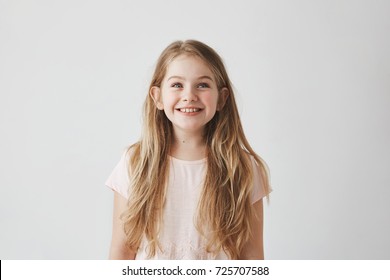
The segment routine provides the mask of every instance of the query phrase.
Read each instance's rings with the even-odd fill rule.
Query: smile
[[[180,110],[178,111],[185,113],[189,113],[198,112],[202,110],[203,109],[197,108],[180,108],[176,110]]]

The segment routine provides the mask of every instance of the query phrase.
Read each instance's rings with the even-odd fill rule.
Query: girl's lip
[[[202,108],[192,107],[183,107],[185,108],[181,108],[175,109],[179,112],[183,114],[191,115],[196,114],[202,111],[203,110]],[[188,109],[188,111],[187,113],[185,109]],[[190,109],[194,109],[190,111],[189,111]]]
[[[187,109],[197,109],[201,110],[204,108],[194,107],[178,107],[180,108],[176,108],[176,110]]]

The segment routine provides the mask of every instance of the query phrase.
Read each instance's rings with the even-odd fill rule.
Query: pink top
[[[222,251],[216,256],[206,251],[205,246],[205,242],[196,229],[194,223],[194,218],[206,168],[206,159],[191,161],[180,160],[169,156],[170,162],[170,170],[167,189],[167,193],[163,216],[163,224],[160,231],[159,240],[162,247],[162,251],[158,250],[153,259],[228,259],[228,256]],[[125,152],[107,180],[105,185],[117,192],[128,200],[129,194],[129,179],[127,170],[128,162],[128,157]],[[251,197],[252,204],[261,199],[266,195],[265,191],[261,183],[259,170],[256,163],[252,157],[254,176],[254,186]],[[136,256],[136,259],[147,259],[147,240],[144,239]]]

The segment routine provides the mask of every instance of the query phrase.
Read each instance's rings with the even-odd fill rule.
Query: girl
[[[266,165],[252,149],[243,132],[231,84],[221,58],[212,48],[198,41],[190,40],[173,42],[162,53],[157,63],[145,102],[143,131],[140,141],[130,146],[124,154],[105,184],[114,191],[113,231],[110,252],[110,259],[263,259],[263,209],[262,198],[268,195],[270,191]]]

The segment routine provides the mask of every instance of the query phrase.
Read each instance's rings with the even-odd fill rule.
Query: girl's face
[[[151,94],[159,110],[164,110],[168,119],[172,122],[175,132],[179,130],[190,132],[202,132],[205,125],[212,119],[220,105],[226,99],[227,93],[227,89],[222,89],[220,98],[215,78],[208,66],[199,57],[184,55],[180,55],[172,61],[169,65],[165,76],[160,87],[152,87]]]

